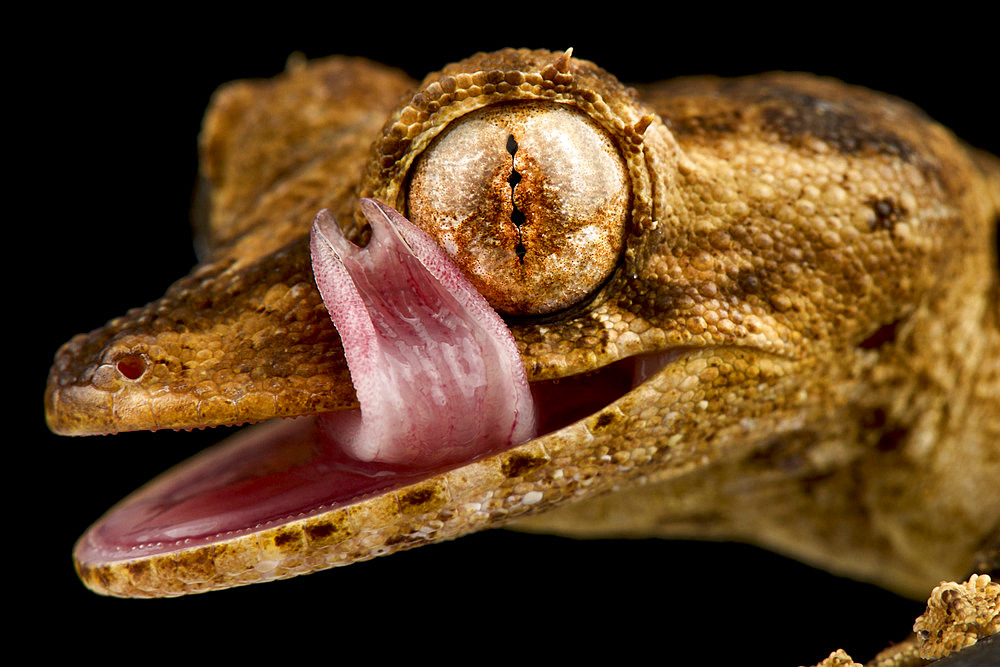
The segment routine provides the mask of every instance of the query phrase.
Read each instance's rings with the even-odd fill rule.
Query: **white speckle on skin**
[[[538,491],[532,491],[525,494],[522,499],[522,503],[525,505],[532,505],[537,503],[541,501],[543,496],[542,492]]]

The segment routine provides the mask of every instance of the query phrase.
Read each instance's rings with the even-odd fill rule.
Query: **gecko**
[[[515,312],[497,296],[491,303],[506,316],[530,381],[563,388],[621,385],[621,397],[578,408],[580,418],[524,445],[352,506],[206,547],[80,568],[89,584],[116,594],[172,594],[299,573],[315,566],[343,563],[520,519],[520,526],[565,534],[692,535],[749,539],[830,568],[916,595],[964,570],[995,529],[997,501],[990,484],[996,461],[996,271],[990,236],[996,232],[996,159],[968,150],[909,106],[843,84],[788,74],[741,80],[689,79],[629,90],[590,63],[555,54],[509,51],[472,57],[427,78],[413,95],[412,82],[373,64],[341,59],[296,65],[273,83],[237,83],[219,92],[206,120],[202,143],[206,204],[201,241],[206,262],[159,301],[63,348],[46,397],[54,430],[76,433],[243,422],[354,406],[336,334],[311,283],[303,238],[316,211],[327,208],[357,240],[366,232],[357,210],[358,193],[391,202],[401,211],[419,211],[419,174],[478,109],[540,101],[596,118],[621,159],[629,211],[612,231],[622,246],[607,272],[549,312]],[[661,365],[634,387],[636,359]],[[532,158],[525,142],[500,156]],[[957,460],[976,460],[980,465],[957,471]]]

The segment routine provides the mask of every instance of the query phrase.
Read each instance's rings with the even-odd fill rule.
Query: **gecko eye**
[[[545,315],[572,306],[601,286],[619,263],[631,199],[627,168],[615,145],[601,128],[583,114],[565,106],[546,102],[521,102],[487,107],[460,117],[425,150],[414,166],[407,196],[409,218],[436,239],[490,304],[504,315]]]

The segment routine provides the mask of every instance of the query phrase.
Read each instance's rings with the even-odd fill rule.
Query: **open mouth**
[[[264,423],[249,429],[169,471],[116,506],[81,538],[74,555],[81,564],[107,563],[218,542],[350,505],[360,500],[399,489],[496,454],[558,430],[612,404],[680,354],[683,350],[623,360],[584,375],[528,384],[514,341],[500,318],[445,258],[441,250],[394,210],[371,200],[362,205],[373,226],[372,242],[361,250],[340,237],[335,222],[318,217],[313,236],[313,260],[317,284],[342,338],[361,408]]]
[[[349,505],[359,500],[398,489],[503,451],[503,447],[483,452],[471,459],[432,467],[406,466],[361,462],[348,456],[334,441],[324,437],[318,415],[279,420],[252,427],[172,469],[120,503],[91,528],[78,544],[74,555],[82,563],[96,564],[156,554],[219,541]],[[531,389],[536,405],[545,405],[539,414],[539,436],[551,433],[601,410],[631,390],[647,369],[666,364],[674,352],[643,360],[631,357],[582,376],[532,383]]]

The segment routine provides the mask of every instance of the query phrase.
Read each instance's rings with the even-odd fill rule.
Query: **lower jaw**
[[[355,461],[322,434],[321,415],[285,420],[254,426],[172,469],[121,502],[87,531],[76,547],[76,559],[83,564],[98,564],[159,554],[229,539],[349,505],[357,501],[404,487],[503,451],[502,447],[467,461],[431,468],[393,466]],[[584,418],[616,401],[685,351],[672,350],[665,353],[622,360],[588,374],[530,384],[537,411],[539,435],[545,435]]]

